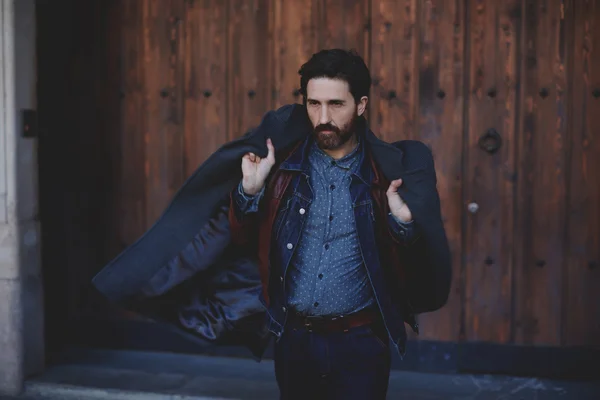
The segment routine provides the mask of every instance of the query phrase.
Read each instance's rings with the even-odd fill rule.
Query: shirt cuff
[[[263,187],[260,192],[253,196],[249,195],[244,192],[241,180],[236,191],[235,201],[241,213],[244,214],[254,213],[258,211],[260,201],[264,194],[265,188]]]
[[[402,221],[391,213],[388,213],[388,220],[390,228],[396,240],[403,244],[412,244],[418,237],[417,230],[415,226],[414,220],[407,222]]]

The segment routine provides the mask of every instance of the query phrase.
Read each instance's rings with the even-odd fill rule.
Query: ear
[[[357,105],[357,112],[358,116],[362,116],[364,113],[366,109],[368,101],[368,97],[367,96],[363,96]]]

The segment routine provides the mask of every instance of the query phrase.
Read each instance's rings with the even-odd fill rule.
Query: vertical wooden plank
[[[144,63],[146,118],[147,123],[144,133],[144,140],[146,147],[145,160],[146,196],[146,227],[150,226],[160,215],[183,181],[182,142],[182,68],[181,25],[183,9],[183,0],[150,0],[145,2],[143,7]]]
[[[528,0],[523,5],[523,31],[522,90],[520,134],[517,142],[519,155],[515,253],[515,342],[523,344],[559,345],[560,339],[562,280],[562,272],[564,259],[566,180],[565,150],[566,138],[566,95],[568,91],[566,83],[566,62],[565,45],[567,37],[564,4],[558,1]]]
[[[218,0],[189,0],[185,2],[186,8],[184,23],[185,29],[184,98],[184,159],[185,175],[188,176],[216,149],[228,141],[227,132],[227,24],[228,20],[227,15],[228,3]]]
[[[103,162],[101,167],[104,185],[98,188],[98,205],[103,209],[104,213],[100,213],[96,225],[105,227],[101,232],[104,245],[102,254],[97,261],[93,273],[97,272],[101,265],[112,258],[121,251],[121,239],[118,234],[121,228],[122,215],[119,214],[121,173],[123,167],[128,161],[114,154],[121,155],[122,127],[122,72],[122,49],[123,29],[122,18],[124,7],[123,3],[117,0],[111,0],[101,2],[103,14],[101,37],[103,41],[103,50],[100,59],[105,61],[104,75],[95,82],[104,114],[98,121],[103,139],[100,157]]]
[[[514,209],[513,204],[515,165],[516,88],[518,79],[518,64],[520,25],[520,1],[514,0],[500,2],[493,0],[469,1],[468,16],[469,29],[468,50],[470,57],[467,107],[468,113],[468,141],[465,151],[465,207],[470,203],[477,203],[478,212],[467,214],[465,244],[465,339],[472,341],[506,342],[510,340],[511,316],[511,306]],[[502,145],[496,153],[491,154],[479,147],[479,139],[492,128],[502,137]]]
[[[119,213],[121,218],[119,237],[123,248],[132,243],[144,232],[146,225],[146,179],[144,168],[146,147],[144,140],[144,135],[148,127],[147,110],[145,98],[146,94],[145,65],[144,61],[143,10],[148,0],[142,0],[134,2],[124,2],[122,18],[123,29],[122,54],[123,81],[122,98],[122,137],[120,157],[126,161],[122,163],[122,178],[120,185],[121,200]]]
[[[63,258],[67,273],[69,297],[68,307],[72,310],[71,318],[82,315],[94,315],[97,311],[96,292],[90,290],[91,280],[101,267],[121,250],[119,233],[122,215],[118,213],[120,173],[124,160],[120,159],[121,125],[121,105],[120,101],[121,81],[122,3],[117,0],[96,0],[85,3],[87,10],[77,9],[77,20],[82,22],[74,35],[85,51],[73,51],[72,55],[79,54],[87,61],[77,63],[79,72],[68,74],[77,81],[77,87],[90,90],[76,96],[76,103],[68,107],[70,113],[80,118],[71,125],[78,139],[69,140],[75,147],[71,149],[65,146],[62,151],[72,151],[78,158],[72,164],[77,168],[71,168],[78,177],[69,185],[71,193],[77,193],[74,207],[67,207],[71,220],[68,224],[74,239],[68,241],[68,257]],[[65,158],[66,154],[54,153],[54,157]],[[59,107],[65,107],[64,102],[59,102]],[[89,108],[90,100],[95,105]],[[62,174],[61,180],[68,175]]]
[[[272,24],[273,0],[229,0],[228,44],[228,69],[229,73],[227,81],[228,87],[227,95],[228,105],[228,138],[232,139],[242,135],[259,124],[262,117],[271,107],[272,75],[272,39]]]
[[[570,74],[572,81],[569,131],[571,149],[568,212],[568,256],[566,266],[567,295],[565,301],[563,326],[565,330],[563,343],[567,345],[579,345],[600,346],[600,139],[598,128],[600,124],[600,2],[596,0],[578,0],[571,3],[574,10],[574,51],[570,53],[573,67]]]
[[[462,248],[461,250],[462,202],[462,174],[463,120],[464,60],[465,4],[463,0],[437,0],[424,3],[420,10],[418,18],[419,30],[419,116],[418,123],[419,138],[429,145],[433,151],[438,179],[438,185],[442,206],[442,213],[453,258],[453,279],[452,290],[447,304],[442,311],[420,316],[419,323],[422,327],[421,339],[455,341],[459,340],[461,306],[460,277]]]
[[[371,38],[371,72],[373,79],[373,87],[371,93],[370,122],[373,131],[381,138],[389,142],[405,139],[418,137],[416,118],[418,106],[418,72],[419,46],[417,22],[418,8],[422,2],[415,0],[371,0],[372,33]]]
[[[296,1],[274,1],[274,51],[273,55],[274,77],[273,104],[277,107],[287,104],[302,102],[302,98],[299,94],[300,82],[298,71],[303,63],[319,50],[319,24],[321,12],[320,5],[320,0],[309,0],[304,2]]]
[[[320,48],[332,48],[355,49],[364,59],[369,66],[370,18],[370,0],[325,0],[323,6],[322,19],[320,25],[323,29],[320,36]]]

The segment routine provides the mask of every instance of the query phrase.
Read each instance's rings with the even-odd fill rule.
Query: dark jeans
[[[279,342],[275,344],[275,372],[282,400],[300,399],[305,400],[334,400],[338,399],[351,400],[385,400],[387,392],[391,358],[388,338],[382,323],[354,328],[345,333],[322,334],[309,332],[304,329],[287,328]]]

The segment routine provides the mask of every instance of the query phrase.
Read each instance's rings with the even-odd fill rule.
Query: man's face
[[[336,150],[345,144],[353,135],[357,118],[364,113],[367,102],[367,97],[363,97],[357,105],[349,89],[348,83],[342,80],[327,78],[316,78],[310,80],[307,85],[307,110],[314,129],[314,137],[319,147],[324,150]]]

